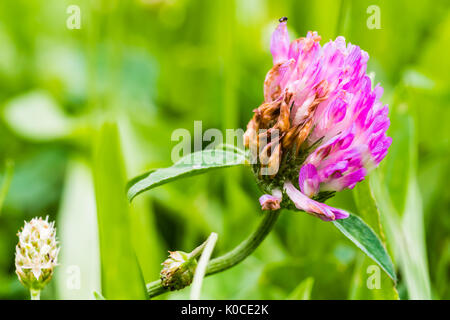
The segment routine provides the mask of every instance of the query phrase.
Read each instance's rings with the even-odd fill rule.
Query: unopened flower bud
[[[260,197],[259,201],[261,205],[262,210],[279,210],[280,208],[280,204],[282,200],[282,193],[279,189],[275,189],[272,191],[272,195],[270,195],[266,194]]]
[[[162,264],[164,266],[160,274],[161,278],[161,282],[164,287],[172,291],[182,289],[187,286],[191,284],[193,279],[197,263],[195,259],[189,257],[189,254],[181,251],[170,252],[170,253],[169,258],[165,260]]]
[[[54,268],[57,264],[57,258],[59,250],[56,239],[56,230],[54,227],[54,222],[48,222],[48,217],[44,220],[40,218],[33,218],[30,222],[26,222],[22,230],[18,232],[19,241],[16,247],[15,263],[16,269],[16,274],[23,285],[32,291],[41,291],[52,278]]]

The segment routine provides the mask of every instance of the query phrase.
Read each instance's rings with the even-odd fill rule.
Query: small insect
[[[286,17],[281,17],[279,20],[280,24],[281,22],[285,22],[289,19]]]

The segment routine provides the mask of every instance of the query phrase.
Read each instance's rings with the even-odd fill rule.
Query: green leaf
[[[310,300],[311,296],[311,293],[314,282],[314,278],[310,277],[308,277],[299,284],[291,293],[288,297],[287,300]]]
[[[55,277],[59,299],[67,300],[90,299],[93,291],[101,291],[101,274],[96,202],[92,170],[83,158],[73,156],[68,162],[66,176],[56,221],[59,235],[58,239],[63,250],[59,253],[58,260],[59,267]],[[78,279],[79,285],[78,289],[74,290],[74,285],[69,285],[70,279]],[[84,232],[80,238],[80,230]]]
[[[380,214],[369,185],[369,181],[370,177],[366,177],[366,179],[358,184],[353,190],[353,194],[356,206],[358,211],[358,215],[371,227],[380,238],[384,244],[385,241],[380,220]]]
[[[373,266],[373,261],[366,256],[361,254],[356,265],[351,287],[350,298],[358,300],[365,299],[369,300],[380,299],[384,300],[389,299],[398,299],[398,293],[395,287],[395,283],[389,278],[387,274],[378,272]],[[366,177],[364,181],[360,182],[353,191],[353,194],[359,216],[364,219],[367,223],[375,232],[385,245],[385,239],[383,229],[380,220],[380,214],[368,182],[370,177]]]
[[[244,164],[246,159],[245,154],[218,149],[209,149],[189,154],[181,159],[171,167],[155,170],[153,170],[148,173],[132,179],[128,185],[128,198],[130,202],[134,197],[143,192],[175,180],[204,173],[214,169],[222,168],[240,165]]]
[[[123,188],[125,181],[124,167],[120,149],[118,133],[116,125],[110,124],[104,124],[96,142],[94,158],[94,181],[96,197],[100,245],[102,280],[102,293],[109,299],[147,299],[146,289],[132,244],[128,203]]]
[[[397,280],[394,267],[390,258],[386,250],[381,241],[373,230],[360,218],[354,214],[350,214],[349,218],[333,221],[334,225],[348,238],[366,254],[373,260],[395,281]]]

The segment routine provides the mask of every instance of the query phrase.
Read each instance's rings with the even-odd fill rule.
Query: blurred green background
[[[149,169],[171,165],[171,151],[178,141],[170,141],[173,130],[183,128],[193,131],[194,120],[203,120],[203,128],[245,128],[254,108],[263,101],[262,89],[265,73],[273,66],[269,48],[270,36],[281,16],[287,16],[291,38],[304,36],[309,29],[319,31],[323,43],[340,35],[370,53],[368,69],[386,90],[382,101],[389,103],[393,144],[387,157],[370,178],[370,184],[380,210],[387,246],[392,254],[399,273],[398,292],[401,299],[416,298],[450,299],[450,194],[448,190],[450,98],[450,5],[449,1],[373,0],[366,1],[172,0],[95,1],[81,0],[2,0],[0,5],[0,182],[3,186],[0,197],[0,299],[27,299],[28,293],[14,274],[14,252],[19,228],[32,217],[48,215],[56,221],[61,250],[55,278],[42,294],[43,299],[92,299],[94,290],[101,292],[100,256],[98,240],[96,187],[115,184],[115,166],[107,170],[93,157],[98,126],[105,121],[118,123],[126,178],[131,178]],[[366,290],[367,265],[373,264],[330,223],[323,222],[306,214],[286,211],[268,238],[254,254],[233,269],[205,279],[201,298],[218,299],[366,299],[392,297],[392,283],[383,281],[380,289]],[[232,168],[182,180],[153,190],[142,195],[128,208],[129,222],[114,226],[129,235],[146,282],[157,279],[161,264],[169,250],[191,251],[213,231],[220,235],[214,255],[227,252],[254,229],[261,216],[258,201],[260,195],[249,168]],[[357,213],[355,199],[356,190],[339,193],[330,203]],[[68,5],[78,5],[81,11],[81,29],[66,28]],[[379,6],[381,29],[368,29],[367,21],[373,12],[366,12],[370,4]],[[189,298],[189,288],[179,292],[162,295],[162,299]],[[12,181],[7,177],[14,163]],[[118,180],[115,190],[124,188]]]

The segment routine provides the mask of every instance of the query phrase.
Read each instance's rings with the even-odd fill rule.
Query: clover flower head
[[[40,217],[34,218],[30,221],[25,223],[24,227],[18,233],[19,241],[16,247],[15,261],[16,273],[19,279],[24,286],[31,290],[42,290],[52,277],[54,268],[57,264],[57,258],[59,251],[56,239],[56,230],[54,226],[54,222],[48,222],[48,217],[44,220]]]
[[[357,46],[350,43],[346,44],[344,37],[340,36],[322,46],[320,44],[321,37],[315,32],[308,32],[307,36],[290,42],[287,29],[287,19],[283,17],[272,36],[271,49],[274,66],[267,74],[264,84],[264,103],[254,111],[254,115],[248,125],[244,138],[245,146],[259,150],[257,156],[258,161],[254,168],[259,174],[263,189],[269,193],[261,197],[260,201],[263,209],[269,210],[279,208],[274,202],[281,201],[280,197],[273,194],[273,190],[282,189],[297,209],[305,211],[327,221],[348,217],[348,212],[332,208],[318,201],[327,199],[336,192],[347,188],[351,189],[376,167],[386,155],[392,139],[385,135],[390,123],[388,116],[388,107],[380,101],[384,89],[377,84],[373,89],[371,80],[366,73],[368,54]],[[278,164],[278,171],[268,177],[261,177],[261,169],[266,165]],[[298,181],[298,189],[292,183]]]

